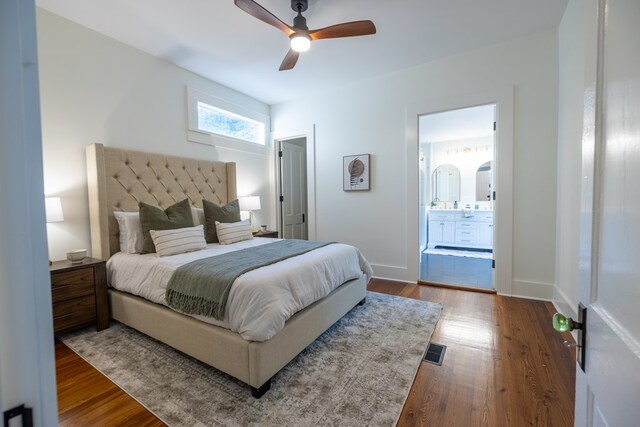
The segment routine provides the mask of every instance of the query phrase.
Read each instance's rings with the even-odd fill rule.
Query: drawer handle
[[[470,244],[471,240],[469,240],[461,239],[461,242],[469,242]]]
[[[53,289],[54,291],[57,290],[65,289],[74,286],[70,284],[66,284],[68,285],[53,285]]]

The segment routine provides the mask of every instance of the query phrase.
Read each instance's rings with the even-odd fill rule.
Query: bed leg
[[[358,304],[360,306],[364,305],[366,302],[366,297],[362,299]]]
[[[258,399],[260,398],[270,389],[271,385],[271,379],[267,380],[263,385],[258,388],[251,387],[251,393],[254,398]]]

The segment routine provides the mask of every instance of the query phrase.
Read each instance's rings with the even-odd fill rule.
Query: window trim
[[[187,86],[187,123],[188,121],[187,139],[192,142],[233,150],[265,155],[269,155],[270,151],[270,117],[264,114],[233,103]],[[232,137],[205,131],[198,128],[198,102],[204,103],[238,116],[262,123],[264,126],[264,145]]]

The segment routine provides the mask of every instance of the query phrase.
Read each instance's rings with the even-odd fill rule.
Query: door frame
[[[514,86],[501,87],[472,93],[450,94],[443,96],[426,97],[417,103],[406,107],[406,139],[407,143],[406,156],[407,184],[407,255],[407,274],[411,275],[407,280],[416,281],[419,276],[419,264],[420,258],[418,233],[410,233],[414,224],[419,225],[419,116],[469,107],[491,104],[496,104],[495,162],[499,165],[495,173],[494,182],[497,195],[494,205],[494,221],[497,225],[494,231],[494,257],[500,260],[496,263],[494,284],[496,292],[501,295],[513,295],[513,164],[514,142]]]
[[[300,147],[297,143],[289,142],[292,141],[299,141],[304,140],[304,148],[305,185],[304,190],[305,194],[305,198],[304,202],[305,206],[305,211],[303,217],[303,222],[307,232],[306,237],[307,241],[309,239],[308,212],[308,186],[306,181],[307,145],[307,136],[298,137],[281,139],[276,141],[276,153],[281,150],[281,145],[284,143],[289,143],[292,145]],[[277,166],[278,178],[276,182],[277,190],[276,189],[277,197],[278,215],[277,219],[278,223],[280,237],[285,239],[284,232],[284,218],[282,214],[282,203],[279,199],[283,194],[283,184],[281,180],[282,176],[282,158],[278,153],[276,158]]]
[[[431,113],[418,114],[418,149],[420,155],[420,118],[426,116],[451,112],[462,110],[470,108],[492,106],[494,110],[493,122],[497,124],[497,113],[498,105],[495,103],[487,103],[489,104],[474,105]],[[496,286],[496,276],[492,271],[491,289],[481,288],[472,285],[442,282],[442,285],[463,289],[495,292]],[[496,173],[497,169],[497,130],[495,127],[493,133],[492,147],[494,154],[494,158],[490,161],[492,174]],[[494,216],[491,236],[492,242],[492,259],[497,264],[495,248],[495,244],[497,231],[495,214]],[[418,179],[419,198],[418,203],[418,209],[420,209],[420,193],[425,191],[425,188],[421,188],[421,180]],[[424,218],[419,218],[419,230],[421,225],[427,218],[427,209],[425,203],[425,213]],[[495,179],[493,179],[490,187],[491,193],[495,193]],[[419,269],[421,261],[422,247],[419,244]],[[427,280],[423,280],[420,276],[420,269],[417,282],[430,282]],[[428,187],[432,187],[431,176],[428,176]],[[495,212],[497,205],[497,200],[492,200]],[[429,248],[429,239],[427,239],[425,247]],[[420,162],[418,158],[418,166],[420,170]],[[424,226],[428,230],[428,223]],[[429,174],[434,173],[430,169]],[[438,142],[428,144],[438,144]]]
[[[307,185],[307,231],[309,240],[317,240],[317,231],[316,208],[315,153],[316,127],[314,123],[308,128],[299,129],[299,132],[291,132],[286,134],[276,131],[272,131],[272,135],[274,159],[273,163],[275,172],[274,177],[276,213],[277,230],[281,232],[282,211],[279,199],[281,194],[280,182],[280,178],[279,158],[278,154],[280,142],[295,139],[306,138],[306,163]]]

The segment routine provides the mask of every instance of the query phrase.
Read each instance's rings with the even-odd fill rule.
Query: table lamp
[[[245,196],[239,198],[239,206],[241,211],[249,211],[250,215],[250,224],[252,227],[253,215],[253,211],[261,209],[260,198],[259,196]]]
[[[64,222],[64,218],[61,203],[61,199],[58,197],[45,197],[46,223]],[[49,265],[53,265],[50,259],[49,261]]]

